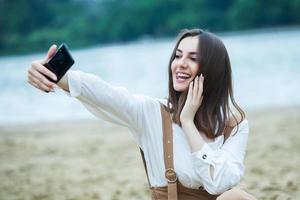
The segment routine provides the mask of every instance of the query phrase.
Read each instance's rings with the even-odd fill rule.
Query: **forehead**
[[[178,50],[179,49],[184,52],[197,52],[199,39],[198,40],[198,36],[194,36],[192,37],[187,37],[181,40],[178,46]]]

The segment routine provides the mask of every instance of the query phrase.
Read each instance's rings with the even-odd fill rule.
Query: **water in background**
[[[231,59],[234,82],[234,91],[237,102],[244,108],[248,109],[279,106],[300,105],[300,29],[287,31],[226,35],[221,36],[228,50]],[[166,97],[168,84],[167,67],[170,55],[176,40],[145,40],[132,43],[78,50],[71,50],[76,63],[71,69],[93,73],[114,85],[123,86],[133,93],[138,93],[160,98]],[[76,119],[84,119],[95,118],[75,99],[70,97],[60,89],[55,93],[47,94],[35,89],[27,83],[27,71],[32,60],[44,58],[46,52],[40,54],[0,58],[0,124],[7,124]]]

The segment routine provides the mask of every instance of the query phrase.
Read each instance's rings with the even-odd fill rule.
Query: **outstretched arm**
[[[48,59],[53,56],[56,51],[56,45],[52,45],[49,49],[47,55],[44,59],[35,61],[33,62],[28,70],[28,83],[40,90],[47,92],[53,91],[54,87],[60,87],[71,96],[75,97],[94,115],[105,120],[125,126],[131,129],[139,130],[142,128],[143,118],[143,102],[147,99],[140,95],[134,95],[122,87],[116,87],[111,85],[100,78],[94,75],[78,71],[74,71],[70,70],[62,77],[60,81],[56,84],[48,80],[44,75],[46,75],[56,80],[55,74],[53,73],[44,66]]]
[[[144,117],[144,103],[147,99],[146,96],[133,94],[123,87],[115,86],[110,84],[99,77],[93,74],[86,73],[81,71],[77,71],[70,70],[66,74],[69,91],[68,94],[73,97],[77,99],[93,114],[97,117],[129,128],[137,131],[142,129],[143,125]]]

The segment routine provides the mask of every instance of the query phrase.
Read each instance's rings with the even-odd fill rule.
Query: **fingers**
[[[202,96],[203,92],[203,86],[204,80],[204,76],[201,74],[199,78],[198,85],[198,86],[197,100],[200,100]]]
[[[57,79],[56,75],[44,66],[49,59],[54,55],[57,49],[57,47],[56,45],[52,45],[49,49],[47,53],[47,56],[42,60],[35,61],[33,62],[28,70],[28,78],[27,82],[36,88],[46,92],[53,91],[53,88],[56,87],[56,84],[47,79],[46,76],[49,77],[55,81],[57,80]]]
[[[50,91],[55,87],[55,83],[52,82],[47,79],[44,75],[46,75],[54,80],[56,80],[56,78],[55,74],[42,65],[42,61],[40,60],[41,61],[36,61],[32,63],[30,68],[28,70],[28,83],[41,90],[46,91]]]
[[[198,104],[202,102],[203,98],[202,94],[203,92],[203,88],[204,78],[202,74],[200,76],[196,76],[194,80],[195,81],[190,82],[188,92],[187,101],[192,102],[195,104]]]
[[[198,92],[199,84],[199,76],[196,76],[194,80],[193,95],[193,101],[196,103],[198,99],[198,95],[199,91]]]
[[[189,85],[188,96],[187,97],[187,101],[190,101],[192,99],[193,95],[193,81],[191,81]]]
[[[36,61],[31,64],[31,68],[27,71],[34,73],[32,74],[36,73],[34,74],[40,77],[40,79],[46,78],[42,75],[45,75],[49,77],[55,81],[57,80],[57,78],[55,74],[44,66],[44,65],[41,64],[41,61]],[[48,81],[48,79],[45,80],[49,82],[51,81]]]
[[[30,75],[29,74],[28,83],[30,84],[36,88],[45,92],[48,92],[53,91],[53,88],[47,86],[41,82],[37,79],[33,77]]]
[[[47,53],[47,56],[44,58],[43,63],[44,65],[47,61],[48,60],[55,54],[55,53],[57,49],[57,47],[54,43],[49,49]]]

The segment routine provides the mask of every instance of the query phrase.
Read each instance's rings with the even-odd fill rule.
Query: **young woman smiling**
[[[129,93],[125,88],[113,86],[96,76],[79,71],[70,71],[56,84],[70,95],[76,98],[92,113],[100,118],[128,127],[141,150],[153,199],[160,200],[167,199],[194,200],[198,199],[208,200],[212,199],[227,200],[256,199],[241,189],[235,187],[241,180],[245,172],[244,161],[249,131],[248,122],[243,111],[234,100],[232,84],[231,69],[228,53],[222,41],[213,34],[199,29],[183,30],[179,35],[169,62],[169,94],[167,99],[157,99],[147,96]],[[47,75],[55,80],[55,75],[42,65],[55,53],[56,48],[54,44],[49,50],[46,58],[32,63],[28,71],[28,82],[35,87],[44,91],[51,91],[55,85],[43,76]]]

